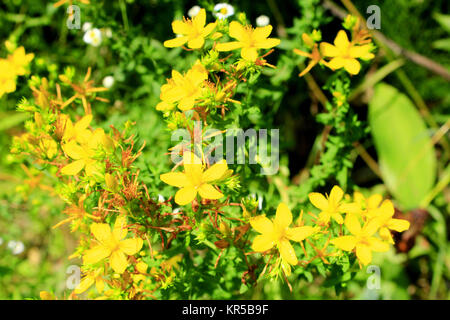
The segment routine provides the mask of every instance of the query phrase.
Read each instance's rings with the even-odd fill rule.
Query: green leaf
[[[369,123],[371,127],[383,179],[387,187],[399,202],[403,209],[410,209],[418,207],[421,201],[427,194],[433,186],[436,175],[436,162],[434,150],[428,131],[422,118],[408,97],[401,93],[395,88],[381,82],[375,88],[374,95],[369,104]]]
[[[441,39],[433,42],[432,44],[433,48],[449,51],[450,51],[450,38],[445,38],[447,39]]]
[[[0,113],[0,131],[7,130],[20,124],[31,116],[27,113],[19,113],[14,111],[13,113]]]
[[[433,16],[436,21],[440,24],[443,29],[450,33],[450,15],[446,15],[438,13],[435,13]]]

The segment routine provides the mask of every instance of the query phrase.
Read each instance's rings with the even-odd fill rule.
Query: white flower
[[[109,89],[110,88],[114,85],[115,80],[113,76],[106,76],[103,80],[103,86]]]
[[[14,255],[17,255],[23,252],[25,248],[24,244],[20,241],[18,241],[12,240],[8,242],[7,247],[11,250]]]
[[[200,6],[197,5],[193,6],[190,10],[189,8],[188,15],[191,19],[192,18],[196,16],[200,11],[201,10]]]
[[[158,202],[164,202],[165,200],[165,199],[160,193],[158,196]]]
[[[95,28],[86,32],[83,38],[83,40],[85,43],[93,45],[93,46],[97,47],[101,44],[102,38],[101,32],[99,29]]]
[[[86,32],[92,29],[93,25],[91,22],[85,22],[82,27],[82,29],[85,33]]]
[[[219,3],[214,6],[213,13],[215,17],[222,20],[227,18],[231,16],[235,13],[234,8],[234,7],[226,3]]]
[[[263,15],[259,16],[256,20],[256,25],[259,27],[263,27],[269,25],[270,21],[269,17],[265,15]]]

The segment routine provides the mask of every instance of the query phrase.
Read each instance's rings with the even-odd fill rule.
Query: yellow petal
[[[94,160],[87,160],[89,161],[85,161],[85,171],[87,176],[101,175],[101,170],[100,163]]]
[[[281,40],[276,38],[270,38],[266,39],[256,42],[255,45],[258,48],[265,49],[269,49],[273,47],[277,46],[280,44]]]
[[[346,59],[344,66],[345,70],[349,73],[353,75],[354,75],[358,74],[361,68],[361,66],[358,60],[354,59]]]
[[[259,41],[265,40],[270,34],[272,31],[272,26],[270,25],[269,25],[262,27],[258,27],[253,30],[252,36],[253,40],[258,42]]]
[[[372,260],[372,253],[370,248],[369,247],[369,246],[362,244],[358,244],[356,247],[356,255],[359,261],[364,265],[368,265]]]
[[[160,179],[167,184],[181,188],[182,187],[189,186],[190,184],[188,177],[184,173],[178,172],[169,172],[171,173],[160,174]]]
[[[252,227],[253,228],[258,232],[264,234],[271,234],[273,231],[273,223],[264,215],[260,215],[250,219],[250,223]]]
[[[127,254],[128,255],[133,255],[140,251],[142,247],[144,241],[140,238],[131,238],[133,239],[128,239],[124,240],[119,243],[120,250]]]
[[[201,36],[199,36],[193,39],[190,39],[188,42],[188,47],[192,49],[198,49],[202,47],[203,47],[204,43],[204,38]]]
[[[370,56],[370,45],[365,45],[361,46],[354,46],[349,49],[349,55],[353,58],[362,58]]]
[[[334,41],[334,43],[337,48],[342,51],[347,50],[347,49],[350,44],[348,37],[345,31],[344,30],[340,30],[337,35]]]
[[[123,215],[119,215],[121,216],[118,216],[115,222],[114,227],[112,233],[114,237],[117,241],[119,241],[125,238],[128,232],[127,225],[127,220],[125,216]]]
[[[148,265],[145,263],[141,261],[142,262],[137,263],[136,266],[136,270],[138,270],[138,272],[142,273],[146,273],[148,268]]]
[[[100,277],[97,277],[95,282],[96,288],[99,293],[102,293],[104,289],[105,285],[105,283],[103,279],[99,276]]]
[[[361,214],[362,212],[360,205],[359,205],[356,203],[343,203],[345,204],[341,204],[339,208],[341,212],[349,214]]]
[[[177,20],[172,22],[172,29],[175,34],[181,34],[185,35],[189,33],[190,29],[188,24],[180,20]]]
[[[320,51],[323,56],[330,57],[334,57],[338,56],[340,52],[339,51],[334,45],[325,42],[321,42],[323,43],[320,43]]]
[[[342,236],[331,240],[330,243],[331,243],[338,248],[347,251],[352,251],[356,245],[357,241],[355,237],[353,236]]]
[[[373,194],[375,195],[371,195],[367,200],[367,207],[371,209],[374,209],[378,207],[382,200],[382,196],[379,194]]]
[[[111,254],[110,261],[111,266],[113,270],[117,273],[122,274],[128,266],[128,262],[125,255],[122,251],[118,250],[116,250]]]
[[[337,223],[341,225],[342,223],[343,225],[344,221],[340,213],[336,212],[332,212],[331,215],[331,216]]]
[[[201,182],[203,171],[202,164],[202,160],[193,153],[188,151],[183,153],[183,163],[185,171],[186,174],[192,185],[197,185],[201,184],[202,180]]]
[[[85,166],[85,162],[82,160],[77,160],[68,165],[64,166],[61,170],[61,174],[66,175],[75,175],[79,173],[84,167]]]
[[[183,36],[168,40],[164,42],[164,46],[170,48],[178,47],[183,45],[188,41],[188,37],[186,36]]]
[[[400,232],[402,232],[408,230],[410,226],[410,222],[406,220],[402,219],[390,219],[388,223],[388,228],[395,231]]]
[[[283,230],[288,227],[292,222],[292,214],[290,210],[285,203],[280,203],[277,208],[276,212],[276,216],[274,220],[274,225],[276,225],[279,229]]]
[[[258,58],[258,53],[256,49],[252,47],[243,47],[241,50],[241,55],[245,60],[254,61]]]
[[[278,244],[278,249],[282,258],[283,259],[288,263],[292,265],[296,265],[298,262],[294,249],[288,240],[281,240]]]
[[[362,229],[362,233],[366,236],[371,236],[377,232],[381,225],[380,220],[378,219],[372,219],[367,222],[366,223]]]
[[[105,246],[108,246],[112,240],[112,234],[111,229],[109,225],[104,223],[95,223],[91,224],[90,229],[95,238]]]
[[[175,202],[180,205],[185,205],[193,201],[195,198],[197,194],[197,190],[193,187],[184,187],[177,191],[177,192],[175,196]]]
[[[205,9],[202,8],[196,16],[192,19],[193,23],[198,29],[202,29],[205,25],[206,23],[206,13]]]
[[[378,217],[379,216],[382,219],[388,220],[389,219],[394,215],[395,211],[393,203],[389,200],[385,200],[381,205],[376,212]]]
[[[273,238],[267,235],[257,235],[253,241],[252,245],[252,249],[257,252],[263,252],[268,250],[272,248],[274,244]]]
[[[74,126],[74,129],[78,132],[87,129],[91,122],[93,118],[94,117],[90,114],[81,118]]]
[[[330,61],[328,65],[331,69],[336,70],[342,68],[346,64],[346,60],[340,57],[335,57]]]
[[[308,195],[310,202],[317,208],[324,211],[328,209],[328,201],[322,194],[314,192]]]
[[[63,151],[74,160],[78,160],[84,157],[86,153],[82,147],[73,140],[68,143],[62,146]]]
[[[216,45],[215,49],[220,52],[227,51],[231,51],[242,47],[244,45],[240,42],[233,41],[235,42],[220,43]]]
[[[94,283],[94,279],[93,277],[88,275],[89,276],[84,277],[81,281],[77,287],[74,292],[77,294],[80,294],[84,292],[91,287]]]
[[[209,23],[203,30],[201,34],[204,37],[208,36],[214,29],[216,27],[217,23]]]
[[[305,239],[311,235],[315,233],[315,228],[311,227],[312,226],[302,226],[304,227],[300,227],[292,228],[287,230],[287,236],[290,240],[299,242]]]
[[[245,29],[239,22],[233,21],[232,21],[229,26],[229,33],[230,37],[232,37],[240,41],[242,41],[245,37],[246,33],[247,33]]]
[[[86,264],[93,264],[98,262],[108,257],[111,253],[111,251],[106,247],[101,245],[97,245],[99,246],[96,246],[91,249],[87,250],[83,256],[83,263]]]
[[[228,168],[227,164],[225,160],[223,160],[215,164],[205,171],[202,176],[202,181],[207,182],[209,182],[214,181],[219,179],[224,175]]]
[[[368,239],[370,245],[370,249],[377,252],[385,252],[389,250],[389,244],[377,238],[373,237],[372,237]]]
[[[350,232],[351,234],[356,235],[360,234],[361,230],[361,226],[357,215],[355,214],[347,214],[345,220],[345,225]]]
[[[390,242],[388,243],[394,244],[394,242],[391,233],[389,229],[385,227],[381,228],[380,227],[379,233],[380,237],[385,241]]]
[[[168,101],[162,101],[156,105],[156,109],[159,111],[167,111],[172,110],[175,106],[171,103],[166,102]]]
[[[334,186],[331,191],[329,197],[329,202],[334,203],[332,204],[337,204],[342,200],[344,193],[342,189],[338,186]]]
[[[222,198],[224,195],[213,187],[212,185],[204,183],[205,184],[202,184],[198,190],[199,193],[202,198],[207,199],[211,199],[213,200]]]
[[[319,213],[319,220],[321,223],[328,224],[331,218],[331,214],[327,211],[323,211]]]
[[[185,111],[189,110],[193,108],[195,104],[196,98],[192,96],[188,96],[182,98],[178,105],[178,108],[183,111]]]

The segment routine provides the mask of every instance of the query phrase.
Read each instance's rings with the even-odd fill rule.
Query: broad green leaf
[[[409,99],[395,88],[384,83],[380,83],[375,88],[375,92],[369,104],[369,121],[379,161],[381,173],[386,186],[399,202],[404,209],[410,209],[418,207],[421,201],[433,186],[436,175],[436,160],[433,146],[430,137],[430,133],[419,113]]]

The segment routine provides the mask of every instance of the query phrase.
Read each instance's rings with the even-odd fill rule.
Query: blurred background
[[[295,283],[292,295],[282,282],[259,285],[241,297],[253,299],[335,299],[448,299],[450,280],[449,211],[450,191],[447,187],[450,179],[448,151],[450,108],[450,3],[445,0],[350,1],[321,1],[317,0],[261,1],[240,0],[228,2],[239,12],[245,12],[250,23],[256,26],[256,19],[262,15],[268,17],[282,43],[267,59],[278,68],[269,72],[259,92],[266,113],[281,130],[282,144],[281,165],[292,185],[301,185],[303,176],[315,162],[314,150],[317,137],[323,131],[323,125],[315,121],[315,115],[323,108],[311,84],[323,86],[331,71],[316,67],[309,78],[299,78],[298,74],[307,62],[292,53],[293,48],[305,48],[300,35],[315,28],[321,29],[324,41],[332,42],[348,10],[356,10],[367,18],[366,7],[375,4],[381,9],[381,27],[378,40],[379,49],[375,60],[352,80],[351,104],[361,120],[369,122],[368,107],[372,100],[375,85],[383,81],[408,97],[409,103],[427,128],[433,147],[427,151],[432,158],[430,168],[416,167],[415,171],[429,176],[427,169],[436,177],[426,192],[429,196],[424,210],[409,194],[388,187],[385,175],[378,172],[380,148],[369,133],[361,143],[363,150],[355,154],[351,176],[354,184],[373,192],[392,194],[401,199],[397,214],[408,218],[412,224],[412,231],[398,239],[397,247],[386,254],[376,256],[374,262],[381,270],[380,290],[368,290],[366,283],[371,274],[362,270],[344,293],[338,295],[320,278],[310,283]],[[102,31],[101,44],[97,47],[84,42],[84,29],[68,29],[66,25],[68,1],[57,8],[53,5],[56,1],[30,0],[3,0],[0,4],[0,57],[6,57],[5,40],[11,40],[35,55],[30,71],[54,82],[67,66],[73,66],[81,76],[91,67],[94,83],[112,87],[103,96],[111,102],[96,104],[93,111],[98,125],[106,129],[111,123],[118,127],[128,120],[136,121],[137,135],[151,147],[144,150],[142,166],[152,167],[155,172],[164,172],[167,168],[159,153],[169,147],[170,138],[160,113],[153,108],[159,101],[159,91],[171,69],[184,70],[188,59],[195,60],[180,49],[165,49],[162,42],[173,37],[170,24],[173,19],[187,16],[189,9],[195,5],[211,8],[215,2],[141,0],[93,1],[89,4],[74,1],[81,9],[81,27],[88,23]],[[66,289],[67,269],[73,263],[66,258],[76,249],[76,237],[66,228],[51,229],[63,216],[64,203],[45,185],[45,177],[34,164],[24,163],[9,153],[12,136],[22,133],[26,116],[15,111],[17,102],[23,97],[31,96],[27,83],[31,74],[18,78],[17,91],[0,97],[0,250],[0,299],[39,298],[39,291],[52,289],[61,297]],[[406,134],[413,129],[408,123],[408,110],[387,126],[397,126]],[[419,174],[411,177],[407,183],[420,186],[428,179]],[[402,166],[402,159],[392,159]],[[176,59],[181,54],[185,59]]]

